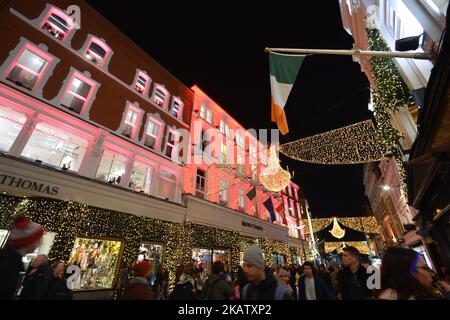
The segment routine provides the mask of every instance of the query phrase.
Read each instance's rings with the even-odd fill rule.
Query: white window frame
[[[152,150],[156,150],[156,151],[160,150],[161,140],[162,134],[164,127],[164,123],[158,114],[147,114],[146,124],[145,125],[144,132],[141,139],[141,143],[143,146]],[[150,147],[145,145],[145,140],[148,134],[149,121],[150,122],[151,122],[158,125],[159,127],[158,132],[156,137],[151,134],[151,136],[155,138],[155,144],[153,148]]]
[[[75,32],[76,28],[76,21],[65,11],[51,4],[47,4],[46,7],[40,16],[34,22],[38,27],[44,30],[50,37],[55,38],[59,41],[70,46],[70,42]],[[58,26],[48,20],[51,14],[55,14],[64,19],[68,26],[68,30],[66,31],[63,30]],[[61,40],[49,33],[47,30],[43,29],[43,27],[46,22],[54,26],[53,27],[62,31],[65,35],[63,40]]]
[[[113,50],[107,45],[105,40],[91,34],[88,34],[87,38],[83,47],[80,49],[79,53],[89,62],[95,66],[101,69],[108,71],[108,66],[113,54]],[[100,65],[95,64],[94,62],[86,57],[87,53],[88,50],[91,44],[91,43],[95,43],[105,51],[105,57],[102,58]]]
[[[171,115],[179,120],[182,120],[183,116],[182,118],[184,108],[184,104],[179,97],[173,97],[172,102],[172,104],[169,112],[170,112]],[[176,116],[172,113],[175,103],[177,103],[179,107],[178,110],[178,112]]]
[[[126,107],[123,112],[121,124],[117,132],[119,134],[126,137],[123,133],[127,125],[133,127],[132,131],[131,136],[126,138],[133,140],[136,140],[139,134],[139,130],[141,126],[144,110],[141,109],[137,103],[133,103],[127,100]],[[127,120],[128,114],[130,110],[136,113],[137,115],[136,122],[134,125],[128,122]]]
[[[163,109],[161,110],[166,110],[167,108],[167,104],[169,100],[170,94],[168,90],[166,89],[164,85],[157,83],[154,86],[152,95],[151,99],[152,103],[156,105],[157,107]],[[160,101],[156,99],[159,98],[159,99],[161,98],[156,96],[157,89],[165,93],[165,98],[163,102],[162,101],[162,106],[159,105],[157,101]]]
[[[131,86],[132,89],[137,92],[143,96],[147,98],[148,96],[149,89],[152,81],[151,77],[147,74],[147,72],[143,70],[137,69],[136,72],[136,74],[132,85]],[[146,82],[142,92],[139,92],[136,88],[138,87],[136,86],[141,86],[138,82],[139,77],[145,78]]]

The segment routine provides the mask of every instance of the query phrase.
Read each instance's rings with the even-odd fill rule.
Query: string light
[[[351,241],[347,242],[325,242],[324,245],[324,249],[325,253],[329,253],[335,251],[335,250],[339,253],[341,253],[343,248],[347,246],[351,246],[356,248],[362,254],[369,254],[369,248],[366,241]]]
[[[382,156],[379,139],[375,128],[371,120],[367,120],[347,126],[329,131],[309,137],[286,143],[280,146],[280,152],[289,157],[300,161],[319,164],[353,164],[371,162],[381,160]]]
[[[276,149],[273,144],[270,148],[270,155],[267,167],[262,170],[259,177],[261,183],[266,189],[274,192],[278,192],[286,188],[289,184],[291,179],[291,175],[288,171],[283,169],[280,165],[279,160],[276,154]]]
[[[336,216],[333,221],[333,226],[332,230],[329,231],[334,237],[340,239],[344,237],[346,232],[345,231],[345,230],[340,227],[337,221],[337,220]]]
[[[192,259],[192,248],[226,248],[230,250],[230,260],[232,271],[236,274],[240,259],[240,253],[250,246],[258,244],[265,252],[266,261],[272,265],[271,259],[272,253],[284,254],[287,263],[295,263],[294,256],[300,256],[307,260],[311,250],[307,247],[303,249],[290,246],[284,242],[266,238],[253,238],[242,235],[236,231],[225,230],[193,223],[188,221],[182,224],[165,221],[93,207],[81,203],[43,198],[25,198],[6,195],[0,195],[0,228],[9,229],[12,218],[16,215],[21,214],[42,225],[46,230],[57,233],[49,255],[51,261],[61,260],[67,261],[73,248],[74,242],[77,237],[93,238],[105,238],[116,239],[123,242],[122,261],[127,265],[134,263],[139,253],[139,247],[142,242],[153,242],[164,243],[164,258],[163,265],[169,272],[169,285],[171,291],[175,282],[176,269],[181,262],[186,263]]]
[[[374,216],[364,217],[337,217],[336,220],[341,224],[349,228],[360,232],[378,234],[380,233],[378,224]],[[314,231],[312,232],[316,233],[326,228],[333,222],[334,218],[316,218],[311,220],[311,224]],[[305,232],[310,234],[309,226],[305,225]]]
[[[405,197],[407,194],[406,173],[403,164],[399,140],[403,136],[392,126],[391,119],[391,113],[394,113],[403,108],[407,108],[413,104],[414,100],[400,74],[393,60],[387,57],[374,57],[370,59],[372,73],[375,85],[371,88],[373,100],[375,118],[378,132],[380,136],[381,146],[383,153],[392,153],[396,160],[402,184],[402,193]],[[370,28],[366,20],[366,30],[368,38],[368,44],[369,50],[378,51],[390,51],[389,47],[383,39],[379,31],[375,29]]]

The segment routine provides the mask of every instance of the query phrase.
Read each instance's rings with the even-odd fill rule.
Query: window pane
[[[136,124],[137,118],[138,113],[133,110],[129,109],[127,112],[126,121],[131,124],[134,125]]]
[[[127,158],[121,154],[111,150],[105,149],[103,153],[97,173],[96,177],[101,180],[111,183],[116,184],[120,184],[122,177],[126,170],[126,166]]]
[[[43,71],[47,64],[47,61],[44,59],[28,50],[24,50],[24,51],[21,57],[18,61],[18,63],[39,74]]]
[[[75,77],[75,79],[74,77],[70,86],[70,91],[79,95],[85,98],[87,98],[91,89],[91,86],[85,82]]]
[[[90,47],[89,45],[89,50],[97,55],[102,58],[104,58],[106,55],[106,51],[100,46],[94,42],[91,42]]]
[[[85,102],[86,101],[82,99],[73,95],[69,92],[67,92],[64,97],[62,103],[62,105],[79,114],[80,114],[83,108]]]
[[[178,117],[180,106],[178,102],[174,102],[171,112],[172,115],[176,117]]]
[[[66,21],[62,18],[57,15],[52,13],[48,19],[48,21],[52,23],[63,31],[66,32],[67,32],[69,28]]]
[[[174,175],[163,170],[161,172],[159,184],[158,189],[158,197],[172,201],[176,200],[175,199],[176,181],[176,179]]]
[[[3,151],[8,152],[13,144],[24,124],[26,120],[26,116],[22,114],[7,107],[0,106],[0,136],[2,137],[0,140],[0,150]]]
[[[86,140],[79,137],[79,135],[69,132],[63,130],[46,123],[38,123],[26,145],[22,153],[24,157],[40,161],[57,167],[74,171],[78,171],[80,166],[88,144]]]
[[[150,195],[150,190],[152,174],[152,168],[146,164],[136,161],[133,166],[133,170],[131,174],[131,178],[130,182],[129,187],[136,191],[143,192]]]

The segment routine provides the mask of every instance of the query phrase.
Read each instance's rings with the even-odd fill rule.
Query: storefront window
[[[122,177],[125,173],[127,164],[127,158],[123,155],[114,151],[109,149],[105,149],[103,153],[97,173],[96,178],[109,183],[116,184],[120,184]]]
[[[79,276],[74,278],[72,287],[79,289],[109,289],[113,288],[117,273],[122,249],[122,241],[82,238],[76,238],[68,263],[70,265],[75,265],[79,266],[81,271]]]
[[[129,187],[136,191],[145,193],[150,195],[150,191],[152,176],[152,168],[145,164],[138,161],[135,161],[131,175],[130,184],[129,182]]]
[[[161,244],[149,243],[142,243],[140,246],[139,250],[138,261],[146,260],[150,262],[152,266],[152,276],[150,280],[153,286],[155,280],[158,269],[162,262],[162,259],[163,247]]]
[[[199,268],[203,267],[209,275],[211,268],[211,264],[214,262],[219,261],[230,264],[230,251],[225,249],[210,249],[194,248],[192,254],[192,259],[195,259],[196,267]]]
[[[63,130],[44,122],[40,122],[36,126],[22,153],[22,156],[28,158],[58,167],[65,170],[78,171],[85,153],[88,144],[87,140],[83,139],[79,135],[69,132]]]
[[[1,135],[0,144],[0,150],[3,151],[8,152],[19,134],[26,120],[26,116],[16,111],[4,106],[0,106],[0,137]]]
[[[273,267],[280,266],[284,266],[285,261],[284,260],[284,256],[276,253],[272,254],[272,265]]]

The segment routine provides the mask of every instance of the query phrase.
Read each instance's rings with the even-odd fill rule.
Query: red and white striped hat
[[[43,227],[39,224],[32,221],[28,219],[23,216],[18,216],[14,221],[13,226],[10,232],[9,241],[11,246],[17,249],[30,245],[36,242],[41,239],[44,233]]]

